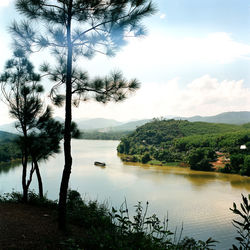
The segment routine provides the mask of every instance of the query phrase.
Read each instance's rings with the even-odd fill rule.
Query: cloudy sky
[[[97,117],[110,118],[123,121],[128,120],[158,117],[171,115],[178,116],[213,115],[228,111],[250,111],[250,1],[243,0],[154,0],[158,8],[158,13],[144,21],[149,34],[143,39],[131,39],[128,45],[121,50],[114,58],[107,58],[102,55],[98,55],[90,61],[86,60],[82,62],[84,69],[88,70],[91,76],[104,75],[115,69],[120,69],[128,79],[137,78],[141,83],[141,88],[132,96],[122,103],[116,104],[111,103],[106,105],[98,104],[94,102],[82,103],[78,109],[74,109],[73,118],[92,118]],[[3,71],[4,62],[11,57],[11,38],[6,29],[14,19],[20,18],[14,9],[13,0],[0,0],[0,30],[1,34],[0,45],[1,52],[0,61],[0,71]],[[10,121],[7,109],[1,102],[0,107],[0,125]],[[55,109],[55,115],[63,116],[63,109]],[[36,58],[43,58],[42,54],[32,57],[34,64],[38,64]]]

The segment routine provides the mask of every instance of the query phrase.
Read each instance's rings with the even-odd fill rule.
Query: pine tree
[[[65,98],[65,121],[64,144],[65,165],[64,167],[60,190],[59,205],[59,227],[64,229],[66,225],[66,202],[68,186],[71,170],[72,163],[71,150],[71,135],[70,131],[72,116],[72,94],[77,92],[79,101],[88,91],[97,93],[95,96],[97,101],[105,102],[111,100],[120,101],[126,97],[127,90],[132,90],[137,88],[137,81],[125,82],[120,74],[113,74],[112,78],[97,79],[86,86],[82,78],[85,77],[81,73],[79,85],[74,89],[72,89],[74,71],[72,62],[77,60],[80,56],[91,58],[96,53],[102,53],[109,56],[114,55],[120,47],[126,45],[126,36],[144,36],[145,30],[141,22],[144,17],[151,15],[156,11],[151,1],[147,0],[59,0],[55,1],[43,0],[17,0],[16,3],[17,10],[28,18],[28,21],[23,21],[21,24],[13,23],[11,30],[15,38],[15,45],[31,52],[38,51],[44,48],[50,48],[53,54],[63,57],[65,64],[64,73],[58,83],[66,84],[66,92],[65,96],[57,95],[55,100],[60,101]],[[39,21],[44,24],[41,32],[37,32],[31,25],[31,21],[35,22]]]
[[[5,72],[0,76],[2,95],[3,93],[4,100],[9,107],[10,115],[17,120],[16,125],[17,130],[23,135],[19,137],[18,143],[21,149],[22,155],[22,164],[23,168],[22,175],[23,201],[27,203],[28,195],[28,191],[35,169],[33,165],[30,171],[29,178],[27,178],[27,172],[29,153],[29,133],[36,128],[36,120],[43,110],[43,106],[39,94],[43,92],[43,87],[39,83],[40,79],[40,75],[35,73],[32,65],[27,58],[23,50],[18,49],[14,53],[13,59],[6,61]]]
[[[26,56],[23,50],[18,49],[14,53],[14,57],[6,62],[5,71],[0,77],[1,87],[4,100],[9,107],[10,115],[17,120],[16,127],[19,133],[19,137],[17,143],[21,150],[22,154],[22,161],[23,171],[22,175],[23,201],[27,203],[28,194],[28,190],[32,180],[34,171],[37,175],[40,199],[43,197],[43,187],[38,162],[43,159],[46,159],[53,154],[59,152],[61,139],[63,134],[63,128],[62,124],[52,118],[52,111],[50,107],[47,107],[44,112],[44,109],[41,98],[41,93],[44,91],[42,85],[39,83],[41,79],[40,75],[35,73],[33,66]],[[29,177],[27,177],[28,161],[31,160],[31,168],[29,173]]]
[[[34,168],[37,176],[39,192],[39,197],[43,199],[43,185],[41,176],[39,168],[39,161],[43,160],[47,160],[52,155],[60,152],[60,142],[63,137],[63,127],[61,123],[57,121],[52,118],[52,112],[49,106],[46,110],[36,121],[36,129],[29,134],[28,139],[29,143],[28,145],[29,153]]]

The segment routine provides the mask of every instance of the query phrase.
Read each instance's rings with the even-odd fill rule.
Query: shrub
[[[244,155],[242,154],[233,154],[230,156],[230,160],[232,171],[232,172],[237,173],[239,173],[240,169],[240,165],[244,163]]]
[[[147,151],[142,157],[141,162],[144,164],[150,161],[151,159],[150,155]]]
[[[242,196],[242,203],[240,203],[240,207],[239,210],[237,206],[234,202],[233,204],[233,208],[229,209],[235,214],[240,216],[240,220],[233,220],[233,224],[234,226],[237,230],[238,235],[240,235],[235,238],[239,243],[240,247],[233,245],[233,250],[246,250],[250,249],[250,195],[248,195],[248,198],[243,195]]]
[[[188,157],[188,163],[190,164],[190,168],[194,170],[198,170],[209,171],[211,170],[211,166],[210,161],[213,160],[207,157],[212,155],[211,150],[210,150],[203,148],[198,148],[189,153]]]
[[[240,170],[240,174],[243,175],[245,175],[250,176],[250,155],[246,155],[248,156],[245,156],[244,160],[244,164],[242,166]]]
[[[231,173],[231,168],[230,164],[227,163],[224,168],[220,168],[219,171],[223,173]]]
[[[148,217],[147,213],[149,205],[147,201],[145,209],[143,208],[142,203],[138,202],[135,206],[135,211],[134,216],[130,218],[126,200],[118,210],[114,208],[108,209],[106,205],[100,204],[96,201],[87,202],[83,200],[78,192],[73,190],[69,190],[67,198],[67,212],[68,220],[72,224],[74,224],[83,229],[84,234],[71,235],[68,239],[63,241],[60,243],[63,249],[118,249],[129,250],[146,249],[159,250],[166,249],[178,250],[176,249],[188,250],[192,249],[199,250],[210,250],[215,241],[209,238],[206,242],[202,241],[197,241],[192,238],[185,238],[181,240],[181,231],[179,236],[175,233],[173,234],[168,228],[168,219],[161,220],[154,214]],[[4,201],[20,202],[22,197],[19,192],[6,195]],[[29,200],[35,205],[40,206],[41,199],[32,191],[29,195]],[[49,201],[51,203],[57,205],[55,202]],[[0,197],[0,202],[2,201],[2,197]],[[46,200],[44,204],[48,204]]]
[[[45,194],[44,198],[40,198],[38,194],[36,194],[34,190],[32,190],[28,192],[28,204],[38,206],[43,206],[47,207],[56,208],[57,206],[57,201],[53,201],[48,199]],[[22,203],[23,201],[23,197],[22,193],[13,191],[14,192],[9,193],[5,193],[5,194],[0,196],[0,202],[17,203]]]

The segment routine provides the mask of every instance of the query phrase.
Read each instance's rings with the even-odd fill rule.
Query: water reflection
[[[0,165],[0,174],[5,173],[5,174],[11,172],[9,171],[13,171],[15,168],[20,167],[21,161],[13,161],[15,162],[12,162],[8,163],[10,162],[2,163]]]
[[[229,209],[234,201],[239,204],[241,197],[241,193],[245,194],[249,192],[250,188],[250,178],[237,175],[229,175],[220,173],[192,171],[186,168],[155,166],[135,164],[123,164],[117,155],[116,148],[119,142],[117,141],[99,141],[73,140],[72,144],[73,162],[72,174],[70,181],[70,188],[78,190],[84,196],[101,201],[109,200],[112,206],[119,207],[126,196],[129,207],[132,211],[137,201],[150,202],[149,214],[156,213],[162,219],[168,212],[171,226],[181,226],[182,222],[184,223],[184,233],[182,234],[205,240],[209,237],[213,237],[221,242],[216,249],[230,249],[235,235],[235,231],[231,223],[233,216]],[[42,177],[43,177],[45,191],[48,191],[48,197],[52,199],[58,199],[59,187],[64,164],[63,152],[51,158],[46,162],[40,164]],[[12,188],[16,190],[21,190],[21,180],[22,168],[17,167],[11,168],[0,170],[0,194],[6,192],[11,192]],[[101,161],[106,163],[106,168],[101,168],[94,165],[94,161]],[[37,189],[35,178],[31,185],[31,189]]]
[[[227,174],[215,172],[207,172],[190,170],[189,168],[178,167],[158,166],[154,166],[145,164],[135,163],[130,163],[124,162],[123,164],[125,167],[123,172],[128,172],[132,170],[127,168],[133,168],[133,172],[138,175],[141,175],[142,173],[141,169],[149,171],[149,178],[151,178],[152,172],[155,176],[159,175],[160,176],[171,175],[178,176],[187,180],[196,188],[201,188],[206,186],[215,182],[219,182],[230,183],[233,188],[244,189],[250,192],[250,177],[243,176],[232,174]],[[160,177],[155,179],[156,182],[160,181]]]

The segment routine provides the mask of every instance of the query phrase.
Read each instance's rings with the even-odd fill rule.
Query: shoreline
[[[132,160],[133,155],[129,155],[117,153],[117,155],[121,160],[124,164],[129,165],[129,164],[139,166],[143,166],[162,167],[177,167],[190,170],[191,171],[200,172],[213,173],[217,173],[241,176],[250,178],[250,176],[242,175],[239,173],[228,173],[220,171],[220,169],[223,169],[223,166],[216,167],[216,162],[211,162],[212,166],[212,170],[211,171],[203,170],[197,170],[191,169],[188,163],[182,162],[170,162],[164,163],[156,160],[152,160],[146,163],[143,163],[139,161],[130,161],[131,158]],[[154,161],[158,163],[155,164],[153,163]],[[224,168],[225,166],[227,164],[224,164]]]

